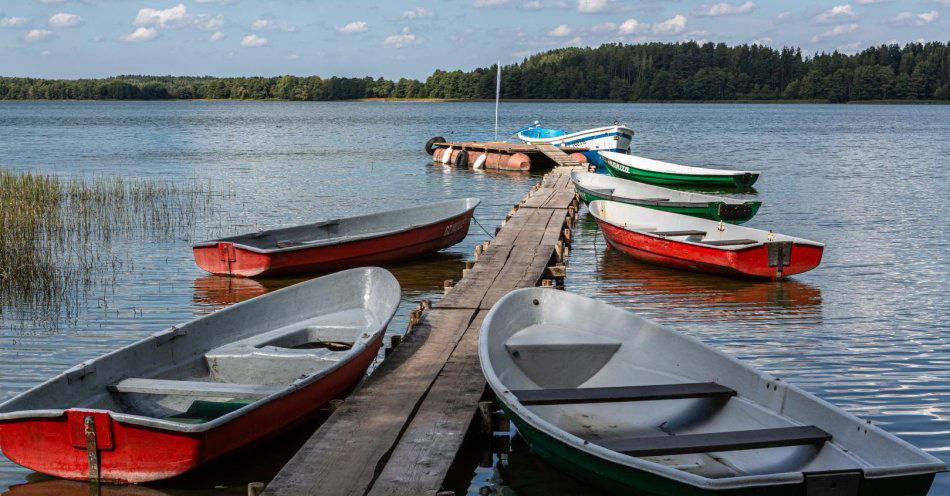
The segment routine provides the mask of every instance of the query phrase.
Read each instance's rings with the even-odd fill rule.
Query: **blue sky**
[[[909,0],[795,1],[731,0],[726,2],[683,0],[396,0],[382,2],[327,0],[1,0],[0,5],[0,75],[69,78],[132,74],[212,75],[276,75],[280,74],[403,77],[424,78],[437,68],[464,69],[518,61],[532,53],[563,46],[595,46],[607,42],[681,41],[685,40],[801,46],[806,53],[836,50],[850,53],[873,44],[918,41],[950,41],[950,0]]]

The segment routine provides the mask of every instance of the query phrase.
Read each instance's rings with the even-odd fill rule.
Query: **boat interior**
[[[589,212],[600,220],[629,231],[634,231],[670,239],[681,242],[685,242],[727,250],[738,250],[762,243],[770,243],[777,246],[781,243],[795,243],[822,246],[820,243],[782,234],[750,228],[723,222],[719,222],[612,201],[594,201],[589,204]]]
[[[326,220],[314,223],[285,228],[269,230],[212,240],[198,245],[227,242],[262,251],[275,250],[340,242],[350,238],[354,240],[359,239],[376,237],[438,222],[461,215],[477,206],[479,202],[476,198],[466,198],[408,208],[352,217]]]
[[[538,139],[544,139],[560,137],[569,134],[568,131],[545,128],[536,127],[525,130],[520,133],[523,137]]]
[[[363,268],[340,272],[283,289],[233,306],[191,322],[162,331],[134,344],[73,368],[50,381],[0,406],[0,417],[11,413],[76,408],[108,410],[120,414],[166,420],[182,424],[206,423],[242,407],[286,390],[295,383],[306,383],[363,350],[383,332],[399,301],[399,286],[394,277],[383,269]]]
[[[487,357],[503,391],[508,391],[534,417],[564,432],[562,436],[608,449],[620,464],[639,459],[707,478],[716,479],[785,473],[866,470],[876,466],[920,462],[913,449],[888,439],[840,411],[697,342],[627,312],[565,292],[534,289],[510,295],[503,308],[496,307],[486,335]]]

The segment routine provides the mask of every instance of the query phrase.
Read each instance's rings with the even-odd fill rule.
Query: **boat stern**
[[[270,269],[271,259],[266,255],[244,250],[230,242],[219,242],[215,241],[193,245],[193,252],[195,261],[199,268],[213,274],[249,277],[260,275]]]
[[[62,478],[87,481],[94,474],[102,481],[120,483],[138,483],[164,479],[182,474],[200,465],[201,445],[200,435],[167,432],[116,422],[107,412],[97,411],[67,410],[61,415],[53,417],[40,416],[5,420],[0,423],[0,445],[5,456],[15,463],[35,471]]]

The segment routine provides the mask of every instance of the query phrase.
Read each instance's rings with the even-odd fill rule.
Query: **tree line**
[[[833,102],[873,100],[950,100],[950,45],[938,42],[880,45],[852,55],[835,52],[804,56],[798,47],[777,49],[765,46],[685,42],[681,43],[605,44],[596,48],[563,48],[536,54],[518,63],[502,67],[502,95],[510,99],[578,99],[632,101],[707,100],[819,100]],[[317,76],[233,77],[120,76],[103,79],[58,80],[0,77],[0,99],[143,99],[270,99],[323,101],[368,98],[397,98],[494,99],[496,66],[467,71],[436,71],[423,82],[405,78],[395,81],[379,78],[322,78]]]

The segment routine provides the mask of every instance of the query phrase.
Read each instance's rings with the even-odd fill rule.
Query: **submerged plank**
[[[386,463],[390,452],[421,401],[467,329],[475,313],[473,309],[432,309],[424,314],[422,321],[407,338],[380,366],[361,388],[348,397],[343,404],[313,435],[267,487],[266,495],[312,495],[333,496],[341,495],[362,496],[372,484],[378,470]]]

